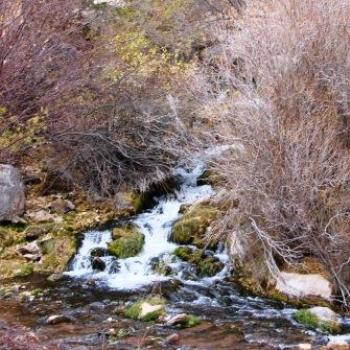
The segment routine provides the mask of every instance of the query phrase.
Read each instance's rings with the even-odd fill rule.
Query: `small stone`
[[[23,255],[29,254],[32,255],[36,255],[41,254],[41,251],[37,243],[36,242],[32,242],[24,245],[18,248],[18,251]]]
[[[164,342],[165,344],[169,344],[169,345],[173,344],[177,344],[178,343],[180,339],[180,335],[178,333],[174,333],[166,337],[165,341]]]
[[[54,325],[62,323],[68,323],[73,322],[73,318],[65,315],[60,314],[58,315],[52,315],[47,318],[46,323],[46,324],[50,325]]]
[[[42,256],[39,254],[24,254],[23,256],[26,260],[34,262],[36,262],[40,261]]]
[[[178,324],[182,324],[186,322],[187,318],[188,317],[186,313],[182,313],[171,317],[171,316],[166,318],[166,326],[173,326]]]
[[[312,350],[312,345],[307,343],[303,343],[305,344],[299,344],[298,347],[299,350]]]
[[[90,304],[89,305],[90,310],[95,311],[103,311],[106,307],[106,306],[103,302],[99,302],[97,301],[95,302],[94,302]]]

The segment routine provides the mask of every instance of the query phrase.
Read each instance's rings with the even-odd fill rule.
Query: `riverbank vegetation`
[[[153,183],[165,180],[179,163],[190,163],[191,157],[214,145],[223,144],[232,146],[211,164],[211,179],[217,190],[215,205],[197,205],[174,225],[172,236],[174,242],[197,245],[200,249],[209,245],[203,241],[209,225],[214,236],[227,238],[233,246],[232,260],[248,265],[251,278],[263,287],[270,286],[270,279],[278,279],[280,270],[294,271],[306,261],[316,261],[322,272],[333,280],[335,301],[347,307],[350,299],[349,238],[349,185],[350,177],[349,120],[350,72],[348,19],[350,15],[350,6],[345,0],[316,2],[287,1],[193,0],[126,0],[115,6],[80,0],[52,0],[44,2],[33,0],[3,0],[0,5],[0,161],[26,169],[30,166],[40,172],[39,184],[30,177],[30,197],[75,191],[87,193],[92,201],[105,200],[114,205],[125,191],[144,191]],[[179,249],[182,260],[192,260],[197,251]],[[216,261],[210,261],[201,275],[212,276]],[[142,237],[136,236],[136,249],[126,256],[137,254],[142,247]],[[112,249],[118,257],[119,246],[127,237],[119,237]],[[195,262],[211,260],[199,250]]]
[[[255,268],[255,278],[263,282],[267,271],[269,275],[278,278],[279,269],[292,269],[307,258],[316,258],[330,274],[337,291],[338,301],[347,306],[349,301],[349,255],[347,249],[349,245],[349,192],[348,187],[350,171],[349,156],[349,80],[349,34],[346,22],[350,12],[349,2],[341,1],[300,2],[291,0],[282,2],[273,0],[265,2],[248,2],[243,15],[235,23],[236,28],[232,31],[217,29],[219,34],[225,38],[220,46],[222,53],[217,69],[221,84],[218,96],[213,103],[222,108],[220,117],[225,126],[225,134],[229,143],[239,142],[243,147],[242,151],[226,157],[215,166],[222,179],[222,184],[226,189],[225,198],[238,199],[240,206],[227,211],[218,223],[217,230],[235,234],[234,242],[245,247],[248,260],[253,255],[263,261],[265,268]]]

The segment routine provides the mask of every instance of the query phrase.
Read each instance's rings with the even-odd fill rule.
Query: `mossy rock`
[[[210,248],[214,248],[216,244],[210,243],[206,244],[206,237],[205,237],[207,230],[210,225],[217,217],[219,213],[218,209],[209,204],[202,204],[204,203],[193,206],[189,209],[174,225],[170,236],[170,240],[178,244],[191,244],[195,245],[200,248],[207,246]]]
[[[217,258],[206,255],[204,251],[199,249],[193,249],[189,247],[179,247],[175,250],[174,254],[182,260],[191,263],[195,265],[197,274],[200,277],[210,277],[214,276],[218,273],[224,268],[224,264],[217,259]]]
[[[143,234],[139,232],[136,228],[127,227],[123,229],[119,228],[113,230],[113,234],[114,240],[108,244],[108,253],[118,258],[123,259],[135,256],[139,254],[143,247],[145,238]]]
[[[132,319],[137,320],[145,321],[146,322],[155,321],[159,319],[159,317],[165,314],[165,300],[159,296],[153,296],[148,298],[140,300],[127,307],[124,313],[125,316]]]
[[[49,237],[45,238],[39,243],[43,250],[44,254],[42,260],[42,264],[36,267],[36,271],[40,272],[51,273],[56,273],[64,271],[69,261],[76,251],[76,242],[74,236],[60,235],[61,236]]]
[[[342,331],[341,326],[338,322],[324,321],[320,320],[317,316],[307,309],[299,309],[294,315],[294,319],[299,323],[310,329],[314,329],[314,330],[318,329],[326,333],[337,334],[338,334]]]

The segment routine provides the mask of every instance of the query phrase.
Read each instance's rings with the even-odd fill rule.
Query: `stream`
[[[181,217],[181,207],[211,198],[214,192],[210,185],[199,185],[198,180],[205,169],[205,162],[198,162],[193,169],[177,168],[174,175],[178,178],[179,187],[171,193],[165,194],[155,199],[155,206],[132,218],[132,224],[136,225],[145,236],[144,248],[138,256],[119,260],[111,256],[102,256],[106,268],[102,271],[97,271],[92,267],[90,253],[95,248],[105,248],[112,239],[112,227],[102,230],[93,230],[85,233],[79,249],[63,279],[56,282],[48,282],[44,277],[35,276],[30,280],[19,280],[17,285],[19,298],[15,300],[0,299],[0,315],[10,324],[19,323],[34,330],[50,344],[60,350],[119,349],[253,349],[299,349],[299,344],[308,343],[317,349],[327,342],[327,336],[306,329],[293,320],[294,309],[285,304],[248,295],[230,279],[228,259],[224,246],[219,245],[216,251],[210,253],[226,266],[213,277],[199,278],[195,273],[191,264],[180,260],[173,254],[178,245],[169,241],[169,236],[174,222]],[[125,304],[152,293],[160,292],[168,300],[167,313],[174,315],[183,312],[194,314],[202,318],[202,324],[196,327],[181,330],[156,324],[148,324],[127,319],[118,311]],[[51,314],[63,314],[75,321],[49,326],[45,321]],[[160,261],[167,264],[171,269],[172,273],[166,276],[154,271],[154,263]],[[165,344],[163,339],[175,332],[179,333],[180,339],[176,345]],[[43,291],[34,299],[28,292],[38,288]]]

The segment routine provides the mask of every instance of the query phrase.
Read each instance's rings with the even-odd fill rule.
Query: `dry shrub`
[[[349,124],[350,70],[350,31],[347,23],[350,15],[350,3],[346,1],[328,1],[269,0],[248,2],[245,11],[236,23],[234,32],[221,31],[219,36],[227,38],[217,45],[222,53],[220,60],[216,62],[221,88],[218,99],[216,94],[214,103],[222,107],[222,136],[228,142],[237,142],[238,138],[245,151],[228,154],[216,165],[224,179],[223,184],[229,191],[229,196],[239,199],[239,208],[228,211],[221,223],[220,230],[234,231],[244,239],[253,242],[264,252],[267,264],[272,274],[276,274],[276,260],[293,263],[307,256],[317,257],[325,264],[337,285],[340,301],[347,305],[350,295],[348,284],[350,280],[349,260],[350,224],[349,216],[350,190],[349,186],[350,174]]]
[[[0,3],[0,18],[5,18],[0,24],[0,107],[6,107],[7,113],[0,114],[0,161],[18,163],[26,152],[31,160],[37,149],[37,158],[46,162],[48,174],[45,191],[56,190],[55,186],[64,183],[70,188],[77,186],[104,196],[112,195],[123,185],[144,188],[148,182],[163,178],[191,143],[183,118],[178,113],[176,99],[169,94],[177,95],[181,83],[173,84],[174,81],[182,79],[181,65],[171,61],[172,56],[151,40],[142,27],[144,18],[135,18],[135,9],[115,10],[108,8],[96,9],[90,1],[74,0],[51,0],[44,2],[37,0],[5,0]],[[41,143],[27,144],[27,120],[39,115],[41,128],[34,135]],[[179,74],[172,74],[173,65]],[[162,57],[166,57],[163,62],[158,60]]]

